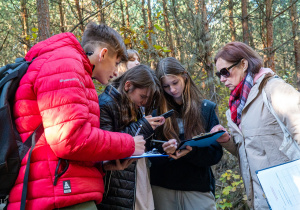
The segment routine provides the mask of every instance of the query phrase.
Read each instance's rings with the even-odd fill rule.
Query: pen
[[[153,140],[155,139],[151,140],[152,142],[161,143],[166,143],[166,141],[158,140]]]
[[[140,107],[142,114],[142,116],[145,117],[145,107],[140,106],[142,107]]]
[[[140,124],[138,129],[137,130],[137,131],[135,135],[136,137],[138,135],[142,127],[142,124]]]

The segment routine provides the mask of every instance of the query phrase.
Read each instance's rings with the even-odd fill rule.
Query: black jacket
[[[129,167],[122,171],[108,171],[104,178],[105,186],[105,190],[102,202],[98,206],[99,209],[114,209],[123,210],[134,209],[135,202],[136,174],[136,161],[129,166]],[[140,113],[137,121],[132,123],[127,126],[121,125],[120,114],[121,101],[120,98],[121,96],[117,89],[110,85],[108,85],[102,94],[98,96],[99,101],[100,111],[100,129],[107,130],[117,132],[122,132],[127,133],[134,136],[140,124],[143,125],[140,132],[144,137],[144,139],[148,139],[152,136],[154,132],[152,128],[148,122],[145,118],[141,118],[141,113]]]
[[[214,176],[211,170],[210,166],[217,164],[220,160],[223,153],[222,148],[219,143],[203,148],[193,147],[193,150],[183,157],[177,160],[171,160],[165,157],[159,158],[150,158],[151,162],[150,172],[151,184],[169,189],[185,191],[193,191],[208,192],[210,191],[214,193],[215,189],[215,183]],[[205,131],[209,132],[213,126],[219,124],[215,111],[216,104],[208,100],[203,100],[201,108],[201,112],[204,123]]]

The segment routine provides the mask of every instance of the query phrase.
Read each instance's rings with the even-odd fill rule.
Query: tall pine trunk
[[[299,17],[297,11],[297,5],[295,4],[293,4],[290,9],[290,16],[292,23],[292,29],[294,40],[294,50],[295,62],[295,66],[297,77],[297,85],[299,91],[300,89],[300,45],[298,27],[299,20],[298,19]],[[293,2],[294,1],[290,0],[291,5]]]
[[[204,56],[204,66],[207,73],[207,82],[209,90],[209,94],[210,98],[214,95],[215,89],[213,78],[214,78],[213,66],[212,59],[212,49],[210,39],[210,32],[209,25],[207,17],[207,11],[206,4],[205,0],[201,0],[202,18],[202,23],[204,27],[204,32],[202,36],[202,43],[203,41],[205,51]]]
[[[170,26],[168,18],[168,14],[167,9],[166,0],[161,1],[163,2],[164,18],[165,25],[166,31],[166,35],[168,42],[171,52],[170,53],[172,57],[175,57],[174,47],[173,46],[173,42],[170,30]],[[168,54],[167,54],[168,56],[170,55]]]
[[[122,27],[124,31],[123,35],[124,41],[126,38],[126,30],[125,19],[123,5],[123,0],[120,0],[120,7],[122,19]]]
[[[153,47],[153,36],[152,32],[153,30],[153,26],[151,14],[151,0],[148,0],[148,6],[147,10],[148,18],[148,25],[149,35],[148,39],[149,43],[150,59],[150,65],[152,69],[155,69],[155,63],[154,61],[155,57],[155,53]]]
[[[38,29],[39,41],[42,41],[50,37],[50,20],[49,9],[49,5],[48,0],[37,0],[37,5],[38,23]]]
[[[176,8],[176,1],[174,0],[172,0],[172,11],[174,18],[174,24],[175,28],[174,30],[175,34],[176,46],[176,53],[178,58],[180,58],[180,61],[183,62],[183,53],[181,51],[180,39],[178,31],[179,29],[178,23],[177,22],[178,20]]]
[[[247,10],[248,4],[248,0],[243,0],[241,1],[242,5],[242,20],[243,36],[243,42],[249,45],[250,43],[249,27],[248,24],[248,8]]]
[[[79,0],[75,0],[76,8],[78,14],[78,18],[80,25],[80,27],[79,27],[82,32],[84,31],[84,27],[83,22],[81,10],[79,2]]]
[[[65,32],[64,23],[64,19],[63,4],[63,0],[58,0],[59,9],[60,19],[60,28],[61,32]]]
[[[101,23],[105,24],[105,21],[104,10],[101,9],[103,9],[103,0],[97,0],[97,4],[98,10],[101,10],[98,14],[98,22]]]
[[[233,0],[228,0],[229,17],[229,24],[231,36],[231,41],[235,41],[236,39],[236,33],[234,20],[233,15]]]
[[[130,31],[130,24],[129,13],[128,4],[127,0],[124,0],[126,15],[126,26],[128,31]],[[130,49],[132,48],[131,35],[129,32],[129,37],[127,37],[130,41],[131,42],[127,44],[125,43],[127,48],[131,48]]]
[[[275,67],[274,56],[275,52],[273,52],[273,25],[272,10],[272,6],[273,0],[266,0],[266,19],[267,37],[266,35],[267,43],[267,67],[271,68],[274,72],[275,71]]]
[[[21,8],[22,24],[23,29],[22,33],[23,31],[24,42],[25,44],[23,46],[25,55],[28,51],[30,46],[30,38],[28,37],[29,33],[28,18],[28,16],[26,4],[26,0],[21,0]]]

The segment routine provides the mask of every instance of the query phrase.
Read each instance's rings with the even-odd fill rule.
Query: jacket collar
[[[113,98],[118,100],[121,99],[121,95],[119,91],[113,86],[112,85],[108,85],[105,89],[105,93],[108,95],[112,96]]]

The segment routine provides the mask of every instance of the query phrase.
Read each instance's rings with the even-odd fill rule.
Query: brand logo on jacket
[[[63,181],[63,189],[65,194],[70,193],[71,193],[71,187],[70,180],[65,180],[67,181]]]

